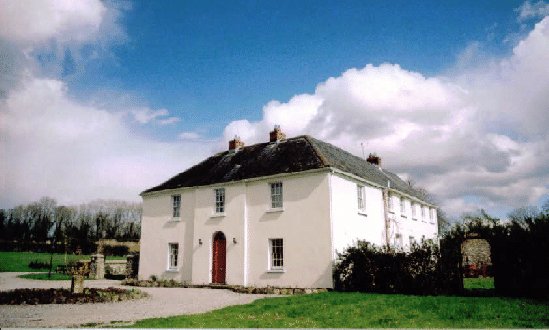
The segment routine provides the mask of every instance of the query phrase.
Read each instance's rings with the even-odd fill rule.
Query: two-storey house
[[[229,150],[214,155],[163,183],[143,192],[143,210],[139,278],[146,279],[153,275],[194,284],[222,283],[258,287],[274,286],[279,287],[332,288],[332,266],[338,252],[360,239],[379,245],[389,244],[406,248],[411,242],[437,238],[437,223],[435,206],[421,199],[421,195],[396,175],[382,168],[379,157],[372,155],[366,161],[337,147],[309,136],[299,136],[287,139],[278,126],[269,134],[270,142],[246,146],[237,137],[229,142]]]

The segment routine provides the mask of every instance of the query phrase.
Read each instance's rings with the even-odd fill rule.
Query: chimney
[[[239,136],[235,135],[234,139],[229,141],[229,150],[232,151],[237,151],[245,145],[243,141],[241,141]]]
[[[370,153],[367,159],[367,163],[368,162],[381,168],[381,157],[377,156],[377,154],[373,153],[374,154]]]
[[[275,125],[274,128],[274,130],[270,132],[270,142],[277,142],[282,141],[286,139],[286,135],[281,131],[280,126],[281,125]]]

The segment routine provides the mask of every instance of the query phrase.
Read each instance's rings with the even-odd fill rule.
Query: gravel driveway
[[[269,296],[256,294],[252,295],[235,293],[229,290],[215,289],[179,288],[138,288],[148,293],[151,297],[130,301],[112,303],[51,305],[0,305],[0,327],[70,327],[82,325],[92,326],[110,323],[114,321],[121,322],[130,322],[146,318],[159,317],[187,314],[201,313],[233,305],[250,303],[257,299]],[[23,273],[0,273],[0,292],[17,288],[37,288],[70,287],[70,281],[47,281],[20,279],[16,277]],[[85,287],[119,287],[130,288],[119,285],[120,281],[110,280],[85,281]]]

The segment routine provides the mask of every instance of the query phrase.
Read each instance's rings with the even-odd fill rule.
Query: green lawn
[[[262,299],[248,305],[234,306],[203,314],[141,320],[130,326],[150,328],[162,327],[169,328],[257,328],[303,328],[322,327],[375,328],[379,327],[400,328],[516,328],[549,328],[549,303],[529,300],[493,297],[421,296],[328,292],[319,294]]]
[[[18,252],[0,252],[0,272],[28,272],[47,271],[47,269],[33,269],[28,267],[28,264],[32,261],[50,262],[50,253]],[[54,254],[53,261],[53,269],[55,270],[56,266],[59,265],[65,264],[65,254]],[[66,262],[74,261],[83,259],[87,260],[91,259],[89,255],[77,255],[67,254],[66,258]],[[122,259],[125,257],[113,257],[109,256],[108,259]]]
[[[490,277],[486,277],[488,278],[464,278],[463,282],[465,290],[466,289],[494,289],[494,278]]]

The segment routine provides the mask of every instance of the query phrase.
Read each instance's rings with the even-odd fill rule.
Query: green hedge
[[[336,290],[348,291],[391,293],[428,294],[447,293],[462,290],[461,276],[452,258],[442,258],[442,250],[437,245],[428,243],[412,246],[409,253],[377,247],[367,242],[359,241],[356,246],[350,247],[340,254],[334,270],[334,282]],[[446,261],[451,261],[449,265]]]

